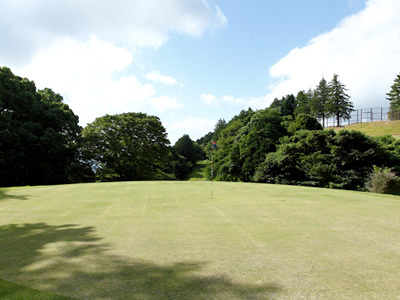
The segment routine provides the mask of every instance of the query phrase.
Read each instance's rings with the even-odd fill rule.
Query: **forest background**
[[[166,131],[159,118],[142,113],[125,113],[100,117],[83,128],[78,125],[79,119],[64,101],[63,97],[48,88],[37,90],[33,81],[14,75],[8,67],[1,67],[0,75],[0,186],[7,186],[71,183],[96,181],[163,180],[185,179],[197,162],[210,156],[211,142],[215,141],[218,146],[214,154],[214,175],[216,180],[273,183],[364,190],[372,172],[385,169],[395,173],[400,172],[400,141],[388,136],[373,138],[359,132],[342,130],[338,133],[323,128],[325,118],[333,116],[337,119],[349,117],[353,107],[345,85],[341,83],[336,73],[328,83],[323,77],[314,90],[299,91],[297,95],[287,95],[274,101],[269,108],[254,111],[250,108],[242,111],[228,122],[220,118],[213,131],[194,142],[188,135],[184,135],[171,147]],[[400,105],[400,74],[387,94],[390,103],[390,118],[396,120]]]

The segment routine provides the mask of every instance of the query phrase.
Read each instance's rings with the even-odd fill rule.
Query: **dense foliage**
[[[337,135],[333,130],[327,131],[298,131],[293,136],[284,138],[275,153],[267,155],[265,160],[259,167],[254,177],[254,181],[259,182],[276,183],[352,189],[362,189],[369,174],[374,164],[384,165],[387,157],[387,154],[377,142],[371,138],[359,132],[342,130]]]
[[[343,130],[336,134],[333,130],[324,130],[314,117],[304,114],[298,114],[295,119],[281,114],[275,107],[258,111],[243,111],[232,119],[221,132],[217,142],[219,146],[214,156],[214,173],[217,180],[271,183],[363,190],[374,165],[385,167],[390,167],[397,171],[400,164],[400,142],[388,136],[375,139],[367,136],[360,132]]]
[[[188,174],[192,171],[198,160],[199,161],[205,159],[205,154],[202,147],[198,144],[194,142],[190,139],[189,135],[185,134],[179,139],[171,149],[172,153],[172,157],[169,164],[169,172],[173,174],[178,179],[183,179],[187,178]]]
[[[0,186],[50,184],[93,181],[176,179],[185,179],[198,161],[210,156],[212,140],[219,145],[213,152],[214,166],[214,178],[218,180],[275,183],[362,190],[382,181],[383,176],[393,176],[400,173],[400,141],[390,136],[371,138],[359,132],[342,130],[338,134],[331,130],[323,130],[324,118],[335,115],[337,119],[348,117],[353,107],[344,85],[339,82],[337,74],[329,83],[323,78],[315,90],[301,91],[296,95],[287,95],[274,101],[270,108],[254,111],[250,108],[242,111],[228,122],[223,119],[218,120],[214,129],[194,143],[188,135],[184,135],[171,147],[165,130],[158,117],[140,113],[125,113],[117,115],[104,115],[82,129],[78,124],[78,118],[63,100],[62,96],[47,88],[37,91],[34,82],[14,75],[9,68],[2,67],[0,71]],[[392,111],[398,109],[398,88],[400,75],[388,95]],[[321,125],[316,118],[323,119]]]
[[[51,184],[72,182],[81,180],[83,175],[87,170],[83,164],[78,163],[79,157],[78,145],[81,129],[78,125],[78,118],[63,101],[63,97],[49,89],[37,91],[34,82],[14,75],[9,68],[4,67],[0,69],[0,186],[46,184]]]
[[[96,170],[96,175],[97,179],[105,181],[126,180],[139,180],[162,179],[167,177],[163,170],[167,163],[166,159],[169,154],[169,143],[165,129],[162,125],[158,117],[152,116],[142,113],[125,113],[117,115],[108,115],[98,118],[92,123],[88,124],[83,131],[84,145],[84,150],[92,160],[92,162]]]
[[[392,120],[396,120],[400,119],[400,74],[396,76],[396,77],[389,93],[387,93],[388,98],[386,99],[390,101],[390,105],[389,118]]]

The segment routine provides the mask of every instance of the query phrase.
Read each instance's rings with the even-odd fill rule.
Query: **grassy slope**
[[[368,135],[373,136],[393,135],[396,138],[400,138],[400,121],[376,121],[378,122],[361,123],[349,125],[344,127],[345,129],[350,130],[355,130],[360,131]],[[335,131],[339,131],[343,129],[343,127],[339,128],[334,128]]]
[[[393,196],[289,186],[214,182],[214,201],[210,199],[211,183],[204,182],[131,182],[0,189],[0,278],[12,282],[33,288],[75,298],[88,299],[100,298],[175,299],[267,298],[268,296],[282,298],[327,298],[354,299],[369,298],[392,299],[399,296],[400,245],[400,198]]]
[[[210,162],[208,160],[198,161],[197,163],[194,167],[191,173],[187,176],[187,180],[194,181],[202,181],[207,180],[206,177],[205,170],[208,164],[210,164]]]

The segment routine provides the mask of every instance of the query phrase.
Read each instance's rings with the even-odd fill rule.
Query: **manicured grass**
[[[214,182],[214,201],[210,198],[211,190],[210,182],[136,182],[87,184],[0,189],[0,279],[27,287],[64,296],[81,299],[261,299],[269,298],[312,299],[393,299],[400,297],[399,271],[400,267],[400,198],[395,196],[289,186]]]
[[[355,130],[360,131],[368,135],[373,136],[393,135],[396,138],[400,138],[400,121],[377,121],[375,122],[361,123],[349,125],[344,127],[344,129],[349,130]],[[343,129],[343,127],[339,128],[335,128],[335,131],[339,131]]]

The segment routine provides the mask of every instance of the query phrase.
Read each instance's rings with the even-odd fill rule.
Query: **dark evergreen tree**
[[[289,94],[291,95],[286,95],[286,96],[282,98],[282,103],[281,112],[282,116],[293,116],[296,108],[296,99],[293,94]]]
[[[313,96],[313,93],[311,89],[306,92],[304,91],[299,91],[296,97],[296,107],[294,113],[296,116],[300,114],[306,114],[311,115],[311,100]]]
[[[353,105],[348,94],[346,94],[347,89],[346,89],[344,84],[341,83],[338,79],[338,75],[334,74],[332,81],[328,84],[329,90],[329,97],[328,101],[326,105],[326,109],[329,116],[335,116],[337,123],[337,127],[339,127],[341,118],[345,119],[349,119],[352,111],[353,111]]]
[[[391,91],[385,95],[389,96],[387,98],[390,102],[389,119],[394,120],[399,120],[400,118],[400,74],[398,75],[397,75],[394,81],[394,83],[391,87]]]
[[[325,127],[325,119],[327,115],[327,105],[330,96],[329,89],[327,81],[326,81],[323,77],[314,91],[314,94],[310,104],[311,112],[315,117],[322,119],[322,126]]]
[[[269,108],[276,109],[280,112],[282,116],[293,116],[296,106],[296,98],[291,94],[285,96],[280,99],[275,98],[273,102],[271,104]]]

